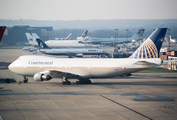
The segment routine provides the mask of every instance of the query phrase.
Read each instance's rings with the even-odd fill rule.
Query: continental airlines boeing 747
[[[162,65],[165,62],[173,62],[171,61],[161,61],[163,60],[157,57],[159,57],[159,53],[167,28],[157,28],[142,45],[128,58],[121,58],[115,59],[107,58],[109,59],[95,58],[88,59],[84,58],[77,58],[73,59],[69,58],[58,58],[43,56],[29,55],[21,56],[16,60],[10,64],[8,68],[13,72],[18,74],[24,76],[25,80],[25,82],[27,82],[27,78],[25,77],[33,77],[35,81],[45,81],[49,80],[53,78],[63,78],[63,80],[62,84],[70,84],[69,78],[70,79],[78,79],[77,83],[79,84],[86,83],[91,83],[90,79],[97,78],[106,78],[120,76],[124,75],[128,75],[131,73],[145,69],[151,68]]]

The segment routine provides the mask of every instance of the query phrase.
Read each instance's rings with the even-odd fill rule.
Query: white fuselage
[[[77,40],[49,40],[44,42],[51,48],[60,48],[64,47],[77,48],[94,48],[99,47],[97,45],[87,44],[79,43],[79,41]]]
[[[34,74],[39,73],[46,73],[50,74],[53,78],[61,78],[66,76],[66,74],[64,73],[70,74],[70,78],[75,78],[75,76],[77,76],[81,78],[105,78],[118,76],[134,72],[145,69],[150,68],[161,65],[163,61],[159,58],[145,59],[131,59],[127,58],[117,59],[106,59],[90,58],[92,59],[76,58],[73,59],[69,58],[56,58],[43,56],[27,55],[26,56],[22,56],[20,57],[15,61],[9,65],[9,69],[15,73],[19,74],[23,76],[34,76]],[[74,77],[71,76],[73,75]]]
[[[99,55],[106,54],[104,55],[109,54],[104,51],[105,50],[94,48],[61,48],[59,49],[40,49],[40,52],[45,54],[56,55],[67,55],[76,54],[91,55]]]

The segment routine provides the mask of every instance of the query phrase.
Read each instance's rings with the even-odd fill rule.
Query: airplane
[[[35,37],[33,36],[29,33],[25,33],[28,41],[29,42],[24,44],[30,45],[36,47],[39,45],[35,42]]]
[[[176,43],[177,41],[176,40],[171,38],[171,35],[169,35],[170,42],[172,43]]]
[[[22,50],[23,50],[36,53],[38,49],[37,47],[31,46],[26,46],[28,47],[23,47]]]
[[[86,44],[88,42],[94,44],[101,44],[103,42],[107,42],[119,44],[133,42],[133,41],[141,39],[145,30],[146,29],[140,29],[137,33],[130,38],[117,38],[119,39],[115,41],[115,38],[110,37],[112,38],[90,38],[92,37],[86,38],[87,39]]]
[[[6,26],[0,26],[0,43],[3,36],[4,32],[6,28]]]
[[[83,43],[85,42],[81,42],[85,40],[84,38],[85,38],[88,32],[88,30],[85,30],[80,37],[77,37],[77,40],[66,40],[68,41],[64,40],[50,40],[44,42],[46,43]]]
[[[77,40],[80,42],[85,41],[85,37],[87,36],[88,30],[85,30],[81,36],[76,38],[78,39]]]
[[[55,48],[57,49],[54,48],[52,49],[45,44],[41,39],[37,38],[36,40],[38,43],[39,49],[40,47],[39,51],[44,54],[55,55],[66,55],[70,58],[75,57],[83,57],[83,55],[103,55],[105,56],[110,55],[104,51],[104,50],[96,48],[57,48],[59,49]]]
[[[13,62],[8,66],[9,70],[17,74],[24,76],[24,82],[28,82],[28,78],[25,77],[33,77],[35,81],[47,81],[52,79],[53,78],[63,78],[63,80],[62,84],[65,85],[69,85],[71,82],[67,79],[79,79],[76,83],[77,84],[91,83],[90,79],[99,78],[107,78],[114,77],[118,76],[131,75],[131,73],[150,68],[156,67],[161,65],[164,63],[172,62],[177,61],[177,60],[164,61],[163,62],[161,58],[157,58],[159,57],[159,52],[163,42],[164,37],[166,33],[167,28],[157,28],[139,48],[128,58],[106,58],[108,59],[102,58],[73,58],[75,59],[67,58],[57,58],[45,56],[27,55],[21,56],[16,60]]]
[[[55,40],[71,40],[72,33],[71,33],[65,38],[55,38]]]
[[[133,51],[137,49],[139,47],[135,46],[129,47],[125,45],[127,44],[124,43],[123,44],[127,51]]]
[[[78,41],[76,40],[49,40],[44,42],[51,48],[64,48],[62,47],[69,48],[98,48],[98,46],[96,45],[86,44],[78,43]],[[41,38],[35,33],[31,33],[33,34],[31,36],[30,33],[25,33],[29,42],[28,44],[35,47],[38,47],[38,44],[36,40],[37,38]],[[33,38],[33,42],[32,40]]]

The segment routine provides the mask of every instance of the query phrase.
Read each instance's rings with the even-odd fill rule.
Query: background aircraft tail
[[[0,43],[3,36],[4,32],[6,28],[6,26],[0,26]]]
[[[128,48],[125,43],[123,43],[124,47],[128,49]]]
[[[64,39],[67,40],[71,40],[72,33],[71,33]]]
[[[30,43],[34,42],[33,41],[33,36],[29,33],[25,33],[28,41]]]
[[[39,38],[36,39],[36,40],[40,49],[51,49]]]
[[[145,29],[139,29],[139,30],[135,35],[130,38],[132,39],[139,39],[143,36]]]
[[[157,58],[159,57],[159,53],[163,42],[164,37],[166,33],[167,28],[157,28],[147,39],[132,55],[128,58],[137,59],[144,59],[153,58]]]
[[[88,30],[85,30],[81,36],[79,37],[84,37],[85,38],[87,36]]]
[[[36,43],[36,39],[39,38],[40,38],[36,33],[32,33],[34,43],[35,41]]]

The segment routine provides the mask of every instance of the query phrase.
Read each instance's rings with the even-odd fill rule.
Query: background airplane
[[[61,44],[66,43],[85,43],[81,41],[84,41],[85,39],[86,34],[87,36],[88,30],[85,30],[80,37],[76,37],[79,39],[75,40],[48,40],[44,42],[47,43],[63,43]]]
[[[78,79],[77,84],[87,83],[91,83],[90,79],[97,78],[106,78],[119,76],[130,75],[130,72],[131,73],[145,69],[151,68],[162,65],[164,63],[177,61],[177,60],[166,61],[162,61],[162,59],[157,57],[159,57],[159,52],[163,42],[164,37],[166,33],[167,28],[159,28],[154,31],[142,45],[128,58],[110,59],[111,58],[106,59],[100,58],[91,59],[81,58],[77,59],[63,58],[64,59],[51,57],[43,56],[29,55],[21,56],[16,60],[9,65],[8,68],[13,72],[23,76],[27,83],[27,78],[25,77],[33,77],[35,81],[44,81],[49,80],[53,78],[63,78],[63,80],[62,84],[70,84],[70,81],[67,79],[74,79],[72,78]]]
[[[177,42],[176,40],[171,38],[171,35],[169,35],[169,37],[168,42],[175,43]]]
[[[38,43],[39,49],[40,47],[39,51],[44,54],[55,55],[67,55],[69,58],[74,57],[83,57],[83,55],[105,55],[103,56],[110,55],[104,51],[104,50],[96,48],[57,48],[59,49],[55,48],[57,49],[54,48],[52,49],[47,46],[41,39],[36,39],[36,40]]]
[[[120,44],[127,43],[137,40],[141,39],[145,30],[146,29],[140,29],[137,33],[130,38],[118,38],[118,40],[117,40],[114,38],[95,38],[89,37],[87,38],[86,36],[87,41],[86,39],[86,44],[88,42],[94,44],[100,44],[104,42],[117,43],[118,44],[119,43]]]
[[[71,33],[65,38],[55,38],[55,40],[71,40],[72,33]]]
[[[1,40],[4,34],[4,32],[6,28],[6,26],[0,26],[0,43],[1,41]]]
[[[124,42],[123,44],[127,51],[134,51],[139,47],[135,46],[130,47],[128,46],[127,46]]]
[[[81,36],[76,38],[78,39],[77,40],[81,42],[81,41],[85,41],[85,37],[87,36],[88,30],[85,30]]]
[[[51,48],[65,48],[63,47],[70,48],[95,48],[99,47],[96,45],[86,44],[78,43],[78,41],[76,40],[52,40],[48,41],[45,41],[45,42],[47,45],[48,46]],[[38,45],[37,41],[36,40],[37,38],[41,38],[35,33],[32,33],[32,36],[29,34],[31,33],[25,33],[29,42],[30,45],[33,46],[37,47]],[[32,37],[34,38],[32,39],[31,37]],[[33,40],[33,42],[31,41]]]

